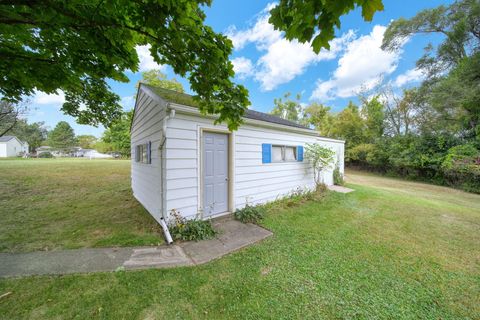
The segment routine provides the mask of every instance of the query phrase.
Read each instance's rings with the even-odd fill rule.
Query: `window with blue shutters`
[[[271,163],[271,153],[272,145],[270,144],[262,144],[262,163]]]
[[[303,146],[288,146],[282,145],[262,144],[262,163],[268,163],[289,162],[293,162],[297,161],[302,162],[303,160]]]
[[[297,161],[302,162],[304,158],[304,150],[303,146],[297,146]]]

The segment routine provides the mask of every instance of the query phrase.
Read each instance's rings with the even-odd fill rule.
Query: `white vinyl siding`
[[[132,161],[132,187],[135,197],[158,222],[164,213],[167,217],[173,208],[186,218],[199,217],[201,196],[200,177],[202,173],[200,162],[201,146],[200,135],[201,129],[227,130],[225,125],[213,125],[213,120],[199,115],[187,114],[179,109],[167,119],[167,103],[141,87],[138,94],[131,132],[132,160],[136,155],[136,146],[151,142],[151,164]],[[228,159],[233,172],[232,181],[233,187],[230,191],[233,209],[244,207],[246,203],[255,204],[266,203],[287,195],[299,188],[312,190],[315,186],[311,166],[308,161],[297,161],[297,147],[316,142],[333,149],[337,154],[341,171],[343,172],[343,142],[321,138],[312,134],[297,132],[283,128],[278,129],[254,124],[245,124],[231,134],[232,145],[229,146],[233,159]],[[272,163],[262,163],[262,144],[270,144],[272,148]],[[323,181],[327,184],[333,184],[332,169],[323,174]],[[166,127],[165,137],[162,136],[164,123]],[[164,144],[161,150],[161,144],[164,140]]]
[[[162,138],[162,124],[166,114],[164,105],[154,100],[140,89],[137,99],[134,117],[131,130],[131,135],[132,165],[131,169],[132,183],[132,188],[134,195],[137,199],[158,222],[162,216],[162,187],[161,156],[159,148]],[[137,158],[136,147],[141,145],[142,156],[141,161],[146,154],[146,144],[151,142],[151,165],[140,161],[139,162],[132,160]]]
[[[344,146],[339,142],[325,142],[314,136],[292,133],[247,125],[243,125],[237,131],[233,132],[234,176],[234,208],[241,208],[247,203],[256,204],[268,202],[287,195],[298,188],[305,189],[311,189],[315,188],[311,166],[306,160],[299,162],[296,158],[296,146],[317,142],[336,149],[338,145]],[[197,215],[200,209],[200,192],[199,187],[201,170],[199,170],[200,163],[199,154],[200,142],[199,138],[200,128],[214,128],[226,131],[226,126],[221,125],[213,126],[213,121],[199,116],[183,114],[177,112],[175,117],[167,122],[166,160],[167,166],[167,201],[166,208],[168,213],[173,209],[179,211],[181,215],[191,218]],[[272,163],[262,165],[262,143],[272,143]],[[324,183],[333,184],[332,170],[324,174]],[[275,146],[280,146],[279,154],[280,162],[275,162]]]

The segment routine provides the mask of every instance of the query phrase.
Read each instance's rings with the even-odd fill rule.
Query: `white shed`
[[[344,141],[320,137],[317,132],[292,122],[264,113],[248,110],[244,117],[244,122],[237,131],[229,131],[225,125],[214,125],[215,117],[202,115],[191,96],[142,84],[138,90],[131,130],[132,186],[134,195],[156,220],[167,219],[173,209],[186,218],[211,218],[229,213],[248,204],[262,204],[283,197],[299,189],[313,189],[315,185],[311,165],[303,159],[303,149],[306,143],[318,143],[335,150],[339,168],[343,173]],[[328,185],[333,184],[332,170],[324,173],[323,180]]]
[[[27,142],[23,142],[16,137],[14,136],[4,136],[0,137],[0,157],[16,157],[28,153],[28,144]]]

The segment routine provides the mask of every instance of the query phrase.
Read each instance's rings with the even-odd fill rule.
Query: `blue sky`
[[[232,58],[237,74],[235,81],[245,86],[249,91],[253,109],[265,112],[272,110],[274,98],[282,97],[284,93],[301,94],[303,104],[315,101],[331,106],[334,111],[338,111],[345,107],[350,99],[354,101],[359,92],[370,89],[380,81],[389,82],[399,90],[404,87],[415,86],[422,78],[422,73],[415,69],[415,61],[421,57],[426,43],[439,41],[440,37],[430,35],[413,37],[406,42],[401,51],[394,53],[386,53],[379,48],[384,30],[390,21],[401,17],[408,18],[413,16],[420,10],[452,2],[435,0],[424,1],[406,0],[402,1],[384,0],[385,11],[376,13],[372,22],[364,22],[358,9],[343,17],[341,29],[336,32],[337,38],[331,42],[331,51],[323,50],[316,56],[307,44],[286,41],[280,32],[274,30],[268,23],[268,9],[272,2],[248,0],[242,1],[214,0],[211,7],[205,9],[207,17],[206,22],[217,31],[228,35],[234,43],[235,47]],[[40,93],[31,98],[31,110],[27,117],[29,122],[43,121],[48,127],[53,128],[57,122],[63,120],[69,122],[77,134],[92,134],[100,138],[104,128],[81,125],[77,124],[74,118],[64,115],[60,110],[63,99],[62,95],[47,95]],[[121,97],[125,110],[132,109],[134,101],[135,86],[142,74],[129,72],[130,83],[110,82],[112,89]],[[141,61],[140,69],[144,70],[159,67],[170,77],[176,77],[190,93],[188,82],[175,75],[168,66],[158,66],[149,58],[146,48],[137,48]]]

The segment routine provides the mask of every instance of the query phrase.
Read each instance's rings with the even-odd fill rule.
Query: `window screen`
[[[285,146],[287,147],[284,147],[285,152],[284,156],[284,160],[287,161],[296,161],[296,147],[289,146]]]
[[[146,144],[145,144],[143,145],[142,146],[142,163],[148,163],[148,159],[147,150]]]
[[[151,150],[150,145],[149,147],[150,142],[145,144],[137,145],[135,149],[135,161],[138,162],[148,164],[152,163],[151,162]]]
[[[284,162],[295,161],[297,160],[296,153],[296,147],[294,146],[283,146],[273,145],[272,148],[272,162]]]
[[[279,146],[272,146],[272,162],[282,162],[283,160],[283,147]]]

